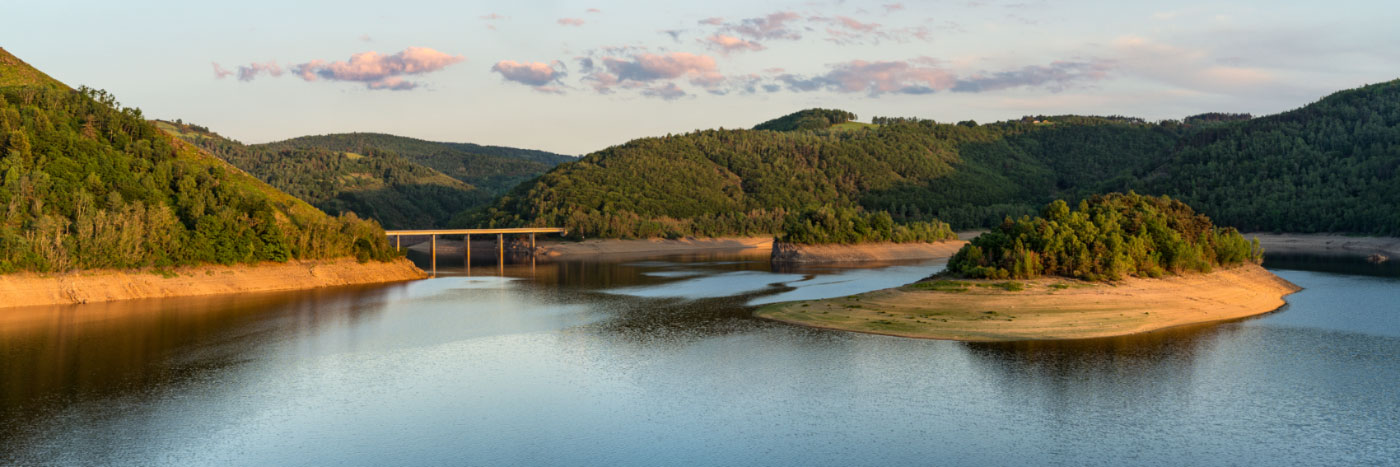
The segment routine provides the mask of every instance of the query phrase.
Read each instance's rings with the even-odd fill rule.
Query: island
[[[971,241],[951,259],[945,271],[910,285],[833,299],[778,303],[759,308],[757,317],[807,326],[908,337],[971,341],[997,341],[1074,339],[1126,335],[1185,325],[1237,319],[1272,312],[1285,304],[1283,297],[1301,289],[1257,265],[1263,251],[1232,228],[1216,228],[1209,218],[1170,198],[1115,193],[1087,198],[1073,211],[1061,200],[1046,206],[1040,217],[1008,221]]]

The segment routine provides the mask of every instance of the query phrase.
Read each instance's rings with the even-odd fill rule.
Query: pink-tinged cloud
[[[580,59],[580,65],[586,71],[582,81],[600,94],[610,94],[618,90],[634,90],[647,97],[655,97],[669,100],[689,95],[686,91],[676,84],[679,79],[692,85],[704,88],[711,93],[722,93],[729,83],[725,76],[719,72],[715,59],[710,56],[683,52],[655,53],[633,51],[623,56],[605,56],[595,60],[588,58]]]
[[[940,91],[965,92],[986,92],[1018,87],[1043,87],[1055,92],[1085,82],[1104,79],[1114,65],[1109,61],[1088,61],[1082,62],[1058,61],[1046,66],[1030,66],[999,72],[981,72],[961,77],[949,70],[932,65],[933,59],[921,57],[910,61],[871,61],[856,60],[835,65],[825,74],[812,77],[803,77],[787,74],[778,76],[777,80],[785,84],[792,91],[806,91],[827,90],[844,93],[864,92],[872,96],[887,94],[925,94]]]
[[[583,81],[588,83],[595,91],[601,94],[608,94],[612,93],[613,88],[620,84],[618,77],[605,71],[596,71],[584,76]]]
[[[580,18],[562,18],[557,20],[558,24],[566,26],[581,26],[585,24],[584,20]]]
[[[665,54],[644,53],[628,59],[609,57],[602,58],[603,64],[611,74],[615,75],[619,82],[633,81],[644,82],[674,79],[689,75],[696,84],[713,83],[723,79],[722,75],[718,72],[716,62],[713,57],[682,52],[673,52]]]
[[[950,72],[936,68],[916,66],[904,61],[874,61],[855,60],[836,65],[826,74],[810,78],[801,78],[791,75],[785,75],[778,77],[793,91],[811,91],[825,89],[845,93],[866,92],[873,96],[888,93],[921,94],[950,88],[956,84],[956,77]]]
[[[410,47],[402,51],[391,55],[384,55],[372,51],[355,54],[347,61],[328,62],[323,60],[315,60],[292,67],[293,72],[306,81],[315,81],[319,80],[360,82],[365,84],[368,89],[406,90],[416,88],[419,84],[403,80],[402,75],[416,75],[438,71],[448,66],[465,60],[463,56],[443,53],[430,48],[418,47]]]
[[[487,20],[489,21],[493,20],[504,19],[505,17],[501,15],[497,14],[493,12],[487,15],[480,16],[479,19]]]
[[[717,26],[723,24],[723,17],[710,17],[698,21],[698,24],[702,25],[706,25]]]
[[[850,30],[861,32],[872,32],[878,29],[880,25],[877,23],[863,23],[850,17],[842,16],[837,16],[833,18],[834,22]]]
[[[389,77],[376,81],[366,83],[367,88],[374,90],[411,90],[419,86],[418,84],[406,81],[399,77]]]
[[[888,13],[896,11],[902,10],[906,7],[901,3],[892,3],[888,4],[883,4],[882,7]]]
[[[278,77],[282,75],[283,69],[272,60],[262,63],[251,63],[247,65],[242,65],[238,67],[238,79],[241,81],[251,81],[261,74],[266,74],[273,77]]]
[[[711,36],[701,40],[701,42],[706,44],[711,48],[726,54],[737,52],[750,51],[759,51],[765,48],[762,44],[737,37],[720,34],[715,34]]]
[[[536,91],[562,94],[561,88],[550,84],[557,84],[567,74],[563,69],[563,64],[557,61],[552,63],[534,62],[518,62],[511,60],[504,60],[497,63],[492,67],[492,71],[501,74],[504,79],[533,87]]]
[[[596,14],[601,13],[601,10],[597,8],[588,8],[585,12],[590,13]]]
[[[216,79],[222,79],[229,76],[233,74],[233,72],[229,70],[225,69],[215,62],[211,62],[213,68],[213,72]]]

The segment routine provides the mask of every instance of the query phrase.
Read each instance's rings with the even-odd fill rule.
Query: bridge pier
[[[520,228],[461,229],[460,229],[422,230],[399,230],[385,231],[386,236],[393,236],[396,251],[402,251],[402,236],[406,235],[415,236],[430,236],[430,270],[432,275],[436,277],[436,241],[438,235],[463,235],[464,265],[468,275],[470,274],[471,260],[471,234],[497,234],[498,250],[498,263],[500,271],[504,273],[504,234],[530,234],[530,248],[533,272],[537,233],[554,233],[566,235],[568,230],[561,228],[537,227]]]

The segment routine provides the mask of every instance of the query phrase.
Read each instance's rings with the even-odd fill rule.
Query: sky
[[[124,1],[0,0],[0,46],[67,84],[105,89],[151,118],[182,119],[250,144],[314,134],[373,131],[433,140],[522,147],[579,155],[638,138],[710,128],[743,128],[808,107],[850,110],[866,121],[875,116],[985,122],[1045,114],[1130,115],[1158,121],[1211,111],[1269,114],[1300,107],[1335,91],[1400,78],[1400,37],[1391,24],[1400,14],[1400,1],[1240,1],[1112,2],[1012,0],[907,1],[492,1]]]

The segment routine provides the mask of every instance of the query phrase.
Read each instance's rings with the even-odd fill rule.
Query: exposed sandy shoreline
[[[1251,239],[1257,237],[1266,253],[1344,255],[1365,257],[1375,254],[1381,254],[1395,260],[1400,259],[1400,238],[1386,237],[1353,237],[1331,234],[1294,234],[1246,233],[1244,238]]]
[[[872,243],[852,245],[799,245],[784,243],[776,243],[773,247],[772,260],[776,262],[795,263],[819,263],[885,261],[944,258],[952,257],[966,242],[961,240],[951,240],[934,243]]]
[[[168,278],[156,272],[146,271],[87,271],[47,275],[28,273],[0,275],[0,308],[75,304],[146,298],[178,297],[295,290],[347,285],[395,282],[425,278],[426,274],[404,258],[384,263],[372,261],[362,264],[351,258],[226,266],[216,265],[178,268],[171,270],[175,275]]]
[[[1073,339],[1126,335],[1191,324],[1235,319],[1272,312],[1285,304],[1283,297],[1301,289],[1258,266],[1251,264],[1205,274],[1191,274],[1160,279],[1128,279],[1115,284],[1092,283],[1056,278],[1016,281],[1026,287],[1024,291],[1011,291],[993,286],[1009,281],[960,281],[970,285],[944,284],[942,291],[911,285],[834,299],[780,303],[766,306],[755,312],[759,317],[808,326],[907,337],[970,341],[999,341]]]

